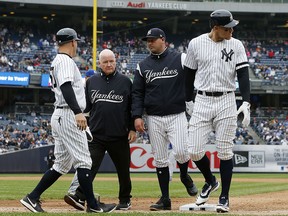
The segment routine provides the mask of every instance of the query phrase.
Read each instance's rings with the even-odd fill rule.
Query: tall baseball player
[[[85,117],[82,113],[86,106],[84,87],[80,72],[76,64],[72,58],[76,56],[77,46],[79,39],[75,30],[70,28],[63,28],[57,32],[56,37],[59,47],[58,53],[52,63],[50,70],[50,76],[52,84],[52,90],[55,95],[55,109],[51,118],[52,133],[55,140],[55,156],[56,158],[53,167],[47,171],[33,191],[22,199],[20,201],[26,208],[33,212],[44,212],[39,201],[41,194],[53,184],[61,175],[65,174],[70,170],[72,165],[77,170],[79,182],[82,187],[87,199],[87,212],[95,213],[106,212],[111,212],[116,208],[116,204],[109,204],[107,205],[98,203],[94,197],[91,177],[91,167],[92,161],[89,153],[87,140],[85,130],[87,126],[87,122]]]
[[[142,40],[147,41],[147,46],[151,53],[150,55],[138,64],[133,83],[132,92],[132,115],[134,118],[135,129],[140,132],[144,132],[144,122],[142,118],[145,109],[147,116],[147,125],[153,153],[155,161],[158,180],[162,195],[160,199],[154,204],[150,206],[150,210],[171,210],[171,202],[169,192],[169,179],[168,156],[168,144],[172,142],[172,151],[179,166],[180,170],[180,177],[182,182],[185,186],[189,195],[194,196],[198,193],[197,189],[187,172],[189,159],[187,148],[187,119],[185,113],[185,100],[184,75],[183,66],[185,55],[168,49],[165,44],[166,40],[165,32],[158,28],[153,28],[148,31],[146,36]]]
[[[220,170],[222,189],[219,199],[219,203],[216,208],[217,212],[229,212],[229,193],[232,176],[233,164],[232,160],[233,154],[233,140],[237,125],[237,116],[240,112],[244,113],[243,125],[248,126],[250,119],[250,94],[248,66],[247,58],[243,44],[238,40],[232,37],[233,29],[239,22],[233,19],[232,15],[229,11],[221,9],[211,13],[210,18],[210,22],[211,32],[198,36],[190,41],[184,65],[188,68],[186,75],[186,99],[190,107],[190,114],[192,114],[189,124],[188,134],[189,140],[188,148],[190,156],[202,173],[205,179],[205,183],[200,194],[196,200],[196,204],[200,205],[207,202],[211,193],[219,188],[219,183],[213,175],[210,169],[210,162],[208,158],[205,154],[205,146],[208,142],[209,133],[215,130],[216,142],[216,146],[220,160]],[[236,73],[239,82],[239,86],[243,102],[237,113],[235,97],[235,81]],[[196,89],[195,103],[193,95],[194,85]]]

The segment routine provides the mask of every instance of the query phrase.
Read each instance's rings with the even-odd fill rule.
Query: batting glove
[[[193,111],[194,106],[194,102],[192,101],[188,101],[190,102],[186,102],[186,111],[189,116],[191,116]]]
[[[248,127],[248,126],[250,123],[250,103],[249,103],[245,101],[244,101],[240,107],[239,108],[237,112],[237,115],[239,115],[239,113],[243,112],[244,117],[242,121],[243,128],[244,127]]]

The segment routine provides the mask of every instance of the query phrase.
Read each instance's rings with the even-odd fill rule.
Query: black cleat
[[[72,206],[76,209],[82,211],[86,210],[85,209],[85,200],[81,200],[77,195],[68,194],[64,196],[64,201],[68,204]]]
[[[225,197],[220,197],[219,199],[219,203],[216,207],[216,211],[219,213],[224,213],[229,212],[229,199]]]
[[[41,202],[38,200],[36,200],[30,199],[28,195],[27,195],[22,199],[20,200],[21,204],[26,207],[26,208],[32,212],[38,213],[39,212],[44,212],[44,211],[41,207]]]
[[[130,201],[124,202],[126,201],[122,202],[124,201],[120,201],[116,208],[116,210],[124,210],[125,211],[130,209],[131,207],[131,202]]]
[[[88,206],[86,212],[89,213],[108,213],[112,212],[116,209],[117,205],[113,203],[114,204],[110,204],[98,203],[98,208],[94,209],[89,207]]]
[[[190,196],[196,196],[198,192],[198,190],[190,176],[187,174],[188,175],[184,178],[181,178],[181,182],[183,183],[186,188],[187,192]]]
[[[151,205],[150,208],[151,211],[156,211],[167,210],[171,210],[171,202],[170,198],[166,198],[162,197],[156,202],[156,204]]]
[[[217,191],[220,185],[220,184],[213,175],[213,180],[214,180],[212,184],[210,184],[206,182],[205,181],[205,185],[204,185],[200,194],[197,198],[195,204],[197,205],[201,205],[205,203],[209,200],[209,196],[210,196],[212,192]]]

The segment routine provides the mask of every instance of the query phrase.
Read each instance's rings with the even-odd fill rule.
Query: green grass
[[[284,190],[288,190],[288,184],[281,181],[277,181],[277,179],[287,179],[287,174],[252,174],[234,173],[231,188],[231,196],[240,196],[256,194],[262,194]],[[7,180],[1,177],[41,177],[43,174],[0,174],[0,185],[1,191],[0,196],[0,200],[19,200],[33,189],[39,181],[38,179],[34,180]],[[156,200],[160,194],[159,188],[155,173],[131,173],[132,181],[132,194],[134,198],[153,198]],[[118,178],[106,180],[102,179],[104,177],[117,177],[117,174],[98,174],[94,183],[94,191],[100,194],[104,198],[113,198],[117,203],[118,189]],[[66,194],[73,176],[72,174],[66,174],[65,178],[61,178],[47,190],[43,194],[41,198],[44,200],[47,199],[62,199],[64,194]],[[184,191],[182,183],[179,180],[179,173],[174,173],[173,180],[170,185],[170,193],[173,198],[178,198],[187,197],[187,195]],[[191,173],[192,178],[196,179],[195,183],[200,190],[204,183],[202,175],[198,173]],[[31,215],[31,213],[0,213],[0,215]],[[165,212],[165,214],[174,215],[179,215],[192,214],[191,213],[171,213]],[[79,215],[79,213],[71,214],[73,213],[57,213],[59,215]],[[213,197],[218,197],[221,190],[219,190],[211,195]],[[200,212],[199,214],[206,216],[207,215],[218,215],[213,213],[206,213]],[[154,215],[152,212],[150,213],[137,213],[137,215]],[[127,212],[123,215],[129,215],[134,216],[136,213]],[[248,179],[248,181],[242,182],[238,179]],[[273,179],[268,182],[264,182],[263,179]],[[55,213],[45,213],[45,215],[55,215]],[[216,174],[216,178],[220,179],[219,174]],[[139,178],[143,178],[143,180],[139,180]],[[253,179],[253,181],[249,181],[249,179]],[[109,215],[117,215],[113,213]],[[159,215],[157,212],[155,215]]]

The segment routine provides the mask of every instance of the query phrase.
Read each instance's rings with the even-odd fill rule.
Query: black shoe
[[[81,200],[77,195],[68,194],[64,196],[64,201],[68,204],[72,206],[76,209],[82,211],[86,210],[85,209],[85,200]]]
[[[114,204],[105,204],[100,202],[99,204],[98,202],[98,208],[94,209],[89,207],[87,207],[87,213],[108,213],[112,212],[116,209],[117,205],[113,203]]]
[[[41,207],[41,202],[38,200],[34,200],[29,198],[27,194],[23,199],[20,200],[21,204],[31,211],[32,212],[36,212],[34,213],[40,212],[44,212],[44,211]]]
[[[190,196],[194,196],[197,195],[198,191],[198,190],[190,176],[187,174],[187,175],[185,178],[181,178],[181,182],[183,183],[186,188],[187,192]]]
[[[225,197],[220,197],[219,199],[219,203],[216,207],[216,211],[219,213],[224,213],[229,212],[229,199]]]
[[[213,182],[214,183],[210,184],[206,182],[205,181],[205,185],[204,185],[200,194],[197,198],[195,204],[197,205],[201,205],[207,202],[209,199],[210,194],[215,191],[219,188],[220,184],[213,175]]]
[[[156,203],[156,204],[151,205],[150,208],[151,211],[156,211],[167,210],[171,210],[171,200],[168,198],[161,197]]]
[[[120,201],[116,208],[116,210],[125,210],[123,211],[128,210],[131,208],[131,202],[129,201],[123,201],[125,202],[121,201]]]

